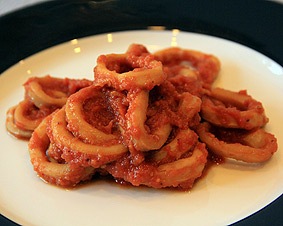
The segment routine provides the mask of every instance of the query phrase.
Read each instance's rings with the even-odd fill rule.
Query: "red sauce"
[[[113,121],[115,117],[115,115],[111,107],[110,109],[109,106],[108,101],[105,95],[100,96],[102,97],[97,97],[89,99],[86,99],[83,104],[84,114],[85,120],[92,125],[102,131],[106,133],[112,133]]]

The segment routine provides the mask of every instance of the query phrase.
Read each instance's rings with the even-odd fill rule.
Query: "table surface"
[[[22,8],[31,6],[31,5],[40,3],[48,1],[49,0],[1,0],[0,3],[0,16],[1,16],[14,11]],[[283,4],[283,0],[272,0],[278,2]]]

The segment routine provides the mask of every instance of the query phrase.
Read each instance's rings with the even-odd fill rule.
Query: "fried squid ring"
[[[56,106],[61,107],[65,105],[68,96],[75,92],[79,89],[88,86],[92,84],[92,82],[85,79],[80,80],[70,79],[65,78],[65,79],[51,77],[51,76],[40,77],[36,77],[29,79],[25,84],[26,94],[39,109],[43,106]]]
[[[131,157],[128,155],[106,166],[105,168],[113,177],[122,179],[130,183],[135,186],[145,185],[149,187],[157,188],[174,187],[178,187],[184,189],[188,189],[192,187],[196,179],[200,177],[206,164],[207,160],[207,151],[203,143],[198,143],[195,147],[192,153],[189,157],[185,157],[169,163],[158,165],[149,161],[145,161],[138,165],[139,166],[132,165]]]
[[[171,162],[178,159],[184,154],[189,151],[194,149],[195,146],[198,141],[198,136],[194,131],[190,129],[185,129],[187,130],[178,130],[177,134],[173,140],[169,143],[165,145],[159,150],[152,155],[151,158],[153,161],[159,164],[163,164],[169,162]]]
[[[205,92],[206,94],[206,89],[204,89],[202,80],[199,78],[199,74],[197,70],[195,69],[189,68],[188,66],[184,65],[176,65],[178,66],[166,67],[164,68],[165,74],[166,72],[168,76],[167,80],[171,82],[179,93],[188,92],[199,97],[201,97]]]
[[[210,97],[204,96],[202,100],[201,114],[204,119],[215,125],[223,127],[232,128],[240,128],[250,130],[256,128],[262,127],[268,122],[268,118],[265,116],[264,109],[261,103],[255,100],[244,91],[236,92],[231,91],[220,88],[212,89]]]
[[[19,127],[15,124],[14,113],[17,106],[14,106],[9,109],[6,114],[6,127],[7,131],[13,135],[14,136],[21,139],[29,139],[31,136],[33,131],[29,130],[26,130]]]
[[[91,166],[86,168],[81,166],[68,164],[68,163],[64,164],[60,164],[56,162],[51,162],[46,155],[46,150],[48,149],[50,142],[49,138],[46,133],[48,116],[35,130],[29,142],[29,151],[31,162],[35,170],[40,177],[47,182],[53,184],[65,187],[70,187],[75,185],[82,181],[89,180],[94,172],[94,170]]]
[[[164,164],[159,166],[157,170],[157,176],[160,180],[162,187],[180,187],[184,189],[187,189],[192,187],[196,179],[200,177],[202,174],[207,162],[207,157],[208,153],[203,143],[198,143],[193,151],[191,156],[186,158],[182,158],[170,163]]]
[[[26,139],[30,138],[31,136],[32,131],[40,124],[43,119],[53,111],[53,108],[48,108],[42,107],[44,108],[38,109],[29,99],[25,99],[22,101],[17,105],[8,110],[6,117],[6,127],[8,131],[9,132],[16,137]]]
[[[25,129],[23,130],[28,130],[32,131],[33,130],[39,125],[46,115],[47,114],[38,114],[34,116],[36,117],[28,117],[32,115],[33,114],[28,111],[33,111],[30,109],[34,108],[33,103],[32,103],[28,100],[23,100],[25,101],[21,101],[17,106],[15,110],[14,115],[15,124],[19,127]],[[34,109],[34,111],[39,112],[39,109]]]
[[[67,99],[67,95],[66,95],[62,92],[58,91],[56,92],[52,92],[52,93],[54,97],[52,97],[44,92],[42,88],[39,83],[32,81],[34,82],[30,82],[29,86],[29,90],[28,92],[29,98],[33,101],[35,105],[39,108],[43,106],[58,105],[56,106],[62,107],[65,103]]]
[[[156,85],[160,84],[165,80],[166,76],[163,71],[163,67],[161,62],[155,60],[152,54],[148,54],[150,53],[140,54],[140,52],[137,56],[133,55],[136,52],[132,51],[128,54],[114,54],[102,55],[98,57],[97,62],[97,66],[94,68],[95,76],[94,80],[96,84],[101,86],[106,85],[113,87],[118,90],[129,90],[135,88],[150,90]]]
[[[116,135],[110,133],[106,133],[98,129],[89,123],[85,118],[84,109],[83,105],[86,99],[104,99],[105,94],[101,93],[101,88],[95,86],[91,86],[86,88],[82,89],[69,97],[66,103],[65,109],[66,113],[66,119],[68,123],[68,128],[70,131],[81,139],[90,143],[94,141],[94,142],[98,143],[102,143],[114,141],[118,139]],[[101,110],[98,106],[97,109],[92,109],[93,115],[97,111]],[[107,106],[104,107],[107,108]]]
[[[136,150],[140,151],[144,151],[155,150],[161,148],[166,141],[171,131],[171,126],[169,122],[165,122],[160,125],[156,130],[149,132],[147,128],[145,128],[145,123],[147,119],[146,115],[148,104],[149,92],[144,90],[132,94],[132,99],[130,102],[128,110],[126,114],[127,126],[127,130],[130,135],[131,139]]]
[[[206,54],[199,51],[182,49],[177,47],[173,47],[158,51],[154,53],[155,59],[161,61],[165,67],[166,66],[170,67],[172,66],[182,64],[186,64],[194,68],[198,71],[200,77],[204,83],[208,84],[212,84],[213,82],[216,78],[220,70],[220,62],[217,57],[216,57],[212,55]]]
[[[81,140],[74,136],[67,128],[67,124],[65,116],[65,109],[63,108],[53,114],[50,122],[50,126],[48,135],[50,136],[52,142],[59,148],[63,151],[62,157],[68,162],[74,162],[81,165],[85,167],[90,166],[97,168],[101,166],[117,159],[126,152],[129,150],[122,144],[112,144],[96,145],[85,143]]]
[[[230,158],[250,163],[259,163],[264,162],[270,159],[277,150],[278,147],[276,138],[271,134],[266,132],[262,129],[259,129],[251,131],[247,131],[239,135],[239,132],[236,132],[232,137],[236,136],[236,141],[231,141],[227,142],[223,140],[218,139],[212,132],[212,128],[210,124],[206,122],[204,122],[197,127],[197,132],[199,136],[201,141],[205,143],[209,149],[216,154],[226,158]]]

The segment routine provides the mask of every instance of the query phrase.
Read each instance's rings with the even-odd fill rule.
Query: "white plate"
[[[5,72],[0,77],[0,83],[1,125],[0,129],[1,145],[0,172],[1,176],[0,197],[0,210],[3,215],[20,224],[29,225],[124,225],[148,226],[153,225],[226,225],[244,218],[259,210],[280,196],[283,192],[283,154],[281,149],[283,140],[282,125],[283,106],[282,102],[283,94],[283,70],[281,66],[265,56],[251,49],[229,41],[209,36],[184,32],[174,31],[133,31],[99,35],[71,41],[46,50],[20,62]],[[247,88],[249,94],[263,103],[270,121],[266,129],[276,135],[279,145],[279,150],[268,163],[259,166],[227,163],[213,167],[203,179],[198,182],[190,192],[183,192],[142,188],[124,187],[115,184],[102,181],[96,181],[80,188],[72,190],[65,190],[44,183],[36,175],[30,162],[27,147],[27,142],[18,140],[8,135],[5,129],[5,113],[8,108],[22,100],[24,92],[22,85],[30,76],[42,76],[49,74],[59,77],[86,78],[92,79],[97,56],[101,54],[125,52],[130,43],[138,43],[146,45],[151,52],[173,45],[199,50],[217,55],[222,63],[222,69],[215,85],[236,91]]]

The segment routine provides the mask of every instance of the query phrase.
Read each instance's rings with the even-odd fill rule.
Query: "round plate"
[[[49,47],[74,39],[96,34],[127,30],[146,29],[156,26],[161,26],[168,30],[177,28],[186,31],[195,32],[225,38],[252,48],[283,65],[282,47],[283,32],[282,28],[283,12],[282,5],[269,1],[237,1],[232,3],[222,0],[216,2],[208,0],[196,1],[172,1],[166,0],[158,1],[144,0],[142,5],[135,1],[127,0],[122,1],[116,0],[94,1],[89,0],[83,1],[71,0],[69,1],[52,1],[37,5],[0,17],[0,25],[2,32],[0,36],[1,50],[0,72],[3,72],[23,59]],[[283,207],[283,198],[282,196],[259,212],[234,225],[283,225],[283,220],[281,212]],[[26,202],[26,209],[29,204],[30,197],[21,192],[19,197]],[[13,225],[15,224],[1,216],[0,224]],[[18,84],[25,79],[27,75],[17,75],[13,83],[18,80]],[[282,76],[278,75],[278,81],[274,81],[274,87],[280,87]],[[10,179],[7,183],[11,183],[11,191],[15,182]],[[268,177],[268,181],[264,178],[262,184],[271,183]],[[250,196],[251,204],[258,197]],[[7,108],[1,104],[3,115]],[[14,90],[3,89],[12,94]],[[6,94],[1,96],[1,100],[7,98]],[[5,160],[4,165],[12,163]],[[48,205],[48,203],[41,203],[39,208],[43,205]],[[1,80],[1,88],[5,80]],[[69,74],[63,76],[78,76]],[[1,179],[1,186],[5,181]],[[19,183],[25,184],[20,179]],[[46,73],[52,73],[48,69]],[[1,197],[7,195],[1,193]],[[45,218],[44,213],[40,217]],[[20,94],[16,99],[21,98]],[[226,212],[222,209],[223,215]],[[3,210],[2,214],[7,215]],[[26,156],[26,152],[21,154]]]
[[[32,168],[27,150],[27,142],[18,140],[8,135],[3,125],[0,131],[2,148],[0,169],[2,180],[0,191],[1,213],[19,224],[28,225],[92,225],[94,221],[100,225],[165,225],[225,225],[233,223],[246,217],[259,210],[280,196],[283,192],[283,154],[279,150],[271,160],[264,164],[254,165],[228,162],[211,168],[206,176],[198,182],[190,192],[180,192],[145,188],[123,187],[104,181],[95,181],[86,186],[71,190],[65,190],[43,183],[36,175]],[[198,50],[216,55],[220,59],[222,66],[221,72],[214,85],[237,91],[245,88],[254,98],[263,102],[270,121],[266,129],[276,135],[280,146],[283,140],[282,129],[283,121],[281,117],[283,113],[283,106],[278,104],[283,96],[283,69],[280,65],[263,55],[251,49],[224,39],[193,33],[182,32],[178,30],[166,31],[139,31],[110,33],[72,40],[66,43],[46,50],[21,61],[13,67],[6,71],[0,78],[0,92],[2,109],[7,109],[12,105],[17,104],[23,97],[23,89],[22,85],[30,76],[43,76],[47,74],[58,77],[83,78],[93,79],[93,68],[96,64],[96,59],[100,54],[115,53],[124,53],[131,42],[143,44],[152,52],[171,46],[178,46]],[[5,111],[1,111],[1,122],[2,126],[5,121]],[[268,90],[269,95],[265,95],[261,90]],[[269,178],[267,183],[263,183],[263,178]],[[29,201],[27,209],[27,197],[32,197]],[[130,217],[122,217],[126,212]]]

